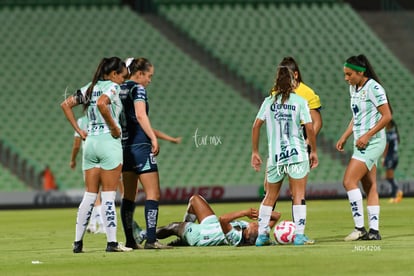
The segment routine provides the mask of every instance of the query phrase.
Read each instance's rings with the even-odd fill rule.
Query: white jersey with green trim
[[[256,118],[266,122],[267,130],[269,156],[268,165],[285,165],[309,160],[306,143],[303,135],[303,131],[301,126],[301,122],[304,124],[312,122],[308,105],[305,99],[293,93],[291,93],[288,100],[282,104],[281,101],[281,95],[277,95],[277,99],[275,102],[275,96],[270,96],[265,99],[261,106]]]
[[[353,128],[354,140],[356,140],[376,125],[376,123],[381,119],[381,115],[377,108],[382,105],[388,102],[384,88],[377,82],[373,79],[369,79],[360,89],[357,89],[356,86],[350,86],[351,105],[351,109],[353,114]],[[385,128],[375,134],[372,138],[386,138]]]
[[[98,81],[94,87],[92,92],[90,96],[90,103],[87,110],[88,124],[88,135],[94,136],[106,133],[111,133],[109,128],[97,107],[97,101],[100,96],[104,94],[108,96],[111,102],[108,106],[111,115],[114,120],[120,129],[119,116],[122,110],[122,104],[119,97],[120,87],[119,85],[109,80],[104,81]],[[86,91],[89,86],[81,87],[81,92],[86,99]]]

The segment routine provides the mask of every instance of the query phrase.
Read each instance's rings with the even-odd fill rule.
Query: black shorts
[[[384,161],[384,166],[386,169],[390,169],[395,170],[398,164],[398,157],[396,156],[386,156],[385,160]]]
[[[146,144],[136,144],[132,145],[124,146],[123,151],[123,167],[122,171],[126,172],[127,171],[133,171],[138,174],[150,172],[157,172],[158,170],[157,162],[156,158],[151,151],[151,144],[144,143]]]

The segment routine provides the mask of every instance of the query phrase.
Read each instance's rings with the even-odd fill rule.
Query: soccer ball
[[[290,221],[283,221],[281,222],[275,226],[274,231],[274,237],[277,243],[280,244],[288,244],[292,243],[295,237],[295,232],[296,228],[294,222]]]

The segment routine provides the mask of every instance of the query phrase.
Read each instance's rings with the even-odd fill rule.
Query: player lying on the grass
[[[207,246],[230,245],[241,246],[254,245],[257,237],[258,225],[257,221],[250,222],[241,220],[236,220],[245,217],[256,220],[258,216],[258,210],[253,208],[233,212],[217,217],[213,210],[204,198],[199,195],[194,195],[189,199],[189,203],[185,214],[183,222],[173,222],[166,226],[158,228],[156,234],[158,239],[163,239],[174,235],[180,238],[169,243],[169,245],[178,246]],[[273,211],[269,225],[272,228],[280,218],[280,213]]]

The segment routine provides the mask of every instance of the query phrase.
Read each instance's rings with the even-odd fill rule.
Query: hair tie
[[[356,65],[349,63],[345,62],[344,64],[344,68],[345,67],[349,68],[358,72],[365,72],[366,70],[366,68],[361,66]]]
[[[129,67],[133,61],[135,59],[132,57],[130,57],[126,59],[125,62],[126,66]]]

